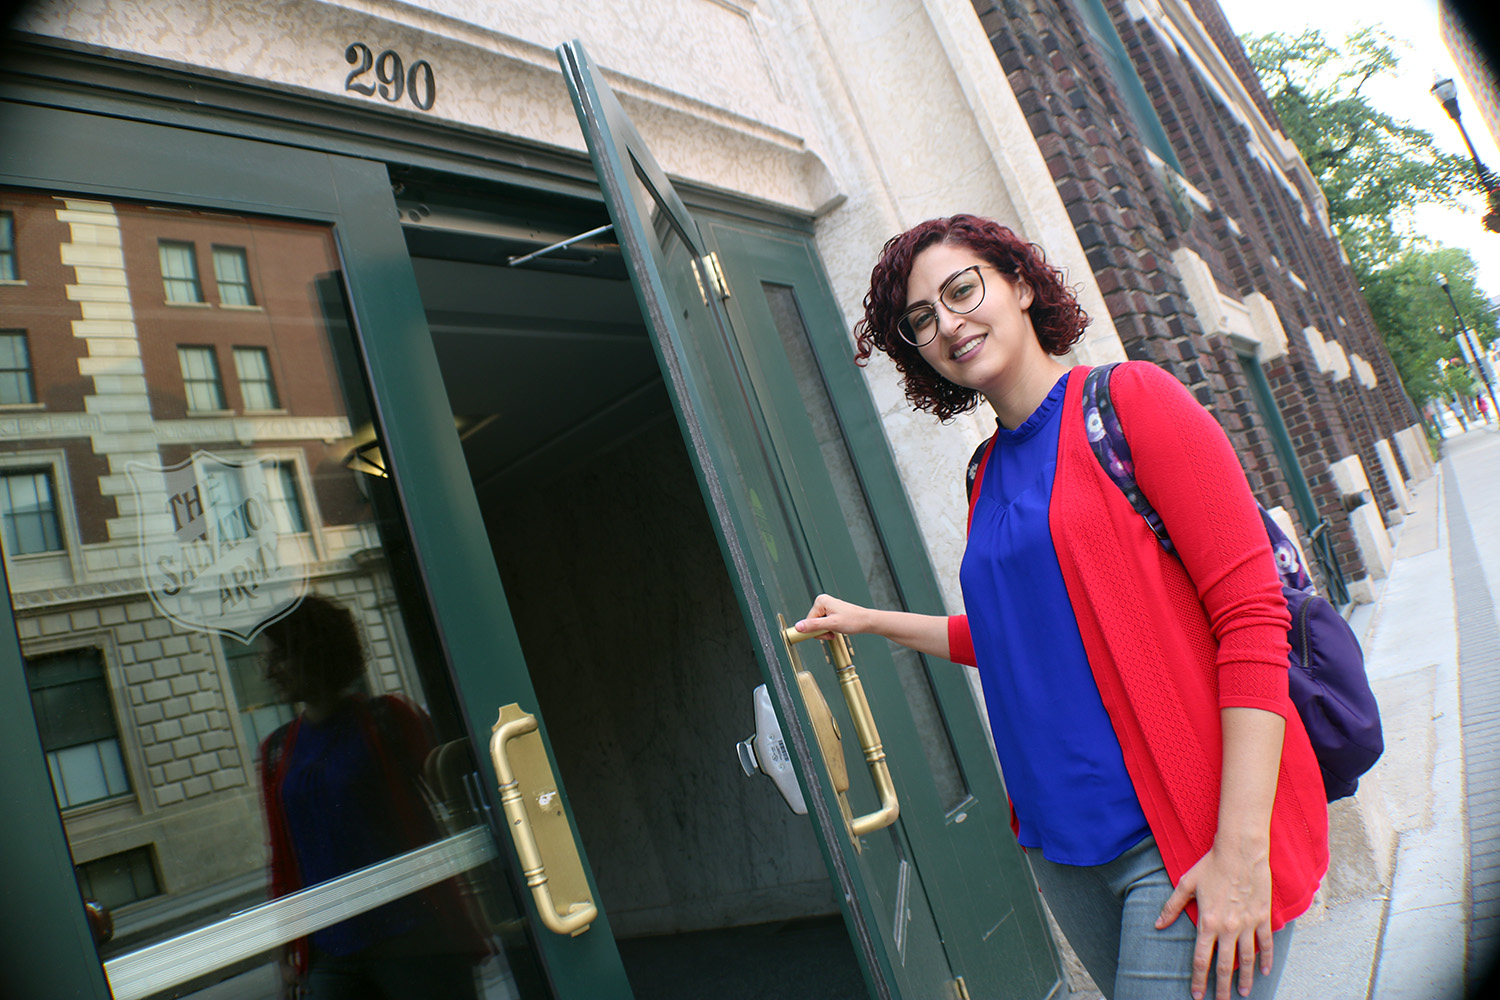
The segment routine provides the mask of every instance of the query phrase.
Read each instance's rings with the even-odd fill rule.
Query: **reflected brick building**
[[[0,193],[16,277],[0,283],[0,304],[11,375],[0,403],[0,513],[8,578],[39,728],[83,890],[114,910],[117,947],[230,898],[264,897],[263,824],[254,770],[258,743],[293,714],[263,678],[262,641],[200,622],[174,621],[152,597],[142,527],[167,512],[142,509],[141,482],[206,452],[220,462],[185,466],[201,514],[200,489],[245,493],[242,477],[256,469],[279,558],[311,590],[332,596],[358,614],[368,652],[367,688],[376,692],[417,690],[366,495],[346,463],[355,437],[326,329],[334,258],[328,233],[308,225],[21,192]],[[166,565],[168,586],[194,583],[186,567]],[[251,595],[244,581],[220,595],[226,604]],[[220,555],[239,528],[218,525]]]

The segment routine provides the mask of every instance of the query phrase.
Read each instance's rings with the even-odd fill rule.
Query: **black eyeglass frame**
[[[968,315],[982,305],[988,289],[980,272],[983,267],[995,270],[1003,276],[1006,272],[992,264],[986,263],[978,263],[967,267],[951,275],[939,289],[936,302],[922,302],[909,307],[901,314],[896,323],[896,331],[902,340],[914,347],[920,348],[932,342],[937,335],[936,313],[939,304],[953,315]],[[974,272],[980,284],[980,293],[973,305],[966,309],[955,309],[945,301],[944,297],[949,287],[959,278],[970,271]],[[935,315],[931,335],[919,341],[914,335],[908,332],[911,328],[908,320],[912,314],[923,309],[931,309]]]

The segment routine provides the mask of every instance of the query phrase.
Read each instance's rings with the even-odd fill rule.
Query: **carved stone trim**
[[[12,606],[18,613],[71,604],[104,601],[117,601],[123,597],[139,596],[143,600],[149,600],[149,590],[138,574],[82,584],[29,591],[17,591],[10,595]],[[343,576],[365,576],[370,574],[348,557],[310,564],[308,568],[310,585],[318,580]]]
[[[317,440],[334,441],[350,437],[351,429],[347,417],[254,416],[250,417],[198,418],[154,422],[153,428],[159,441],[177,443],[230,440],[259,443],[275,440]]]
[[[87,436],[107,430],[104,419],[100,415],[78,412],[59,413],[35,413],[0,416],[0,440],[29,440]]]

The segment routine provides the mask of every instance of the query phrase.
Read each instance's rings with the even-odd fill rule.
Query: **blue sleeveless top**
[[[1019,842],[1027,848],[1040,848],[1047,860],[1070,865],[1097,865],[1113,860],[1150,832],[1125,767],[1120,747],[1094,681],[1059,566],[1048,518],[1067,380],[1064,375],[1034,413],[1015,431],[997,425],[995,445],[983,472],[960,576],[974,649],[1005,784],[1019,823]]]

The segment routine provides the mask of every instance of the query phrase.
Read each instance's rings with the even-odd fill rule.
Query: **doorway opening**
[[[413,265],[472,480],[539,704],[552,747],[601,899],[637,997],[864,997],[865,986],[808,818],[792,815],[767,781],[745,779],[733,748],[751,729],[750,694],[762,677],[631,285],[609,234],[513,269],[506,259],[603,224],[597,203],[517,208],[514,199],[479,208],[472,192],[451,203],[423,190],[421,201],[400,199]]]

